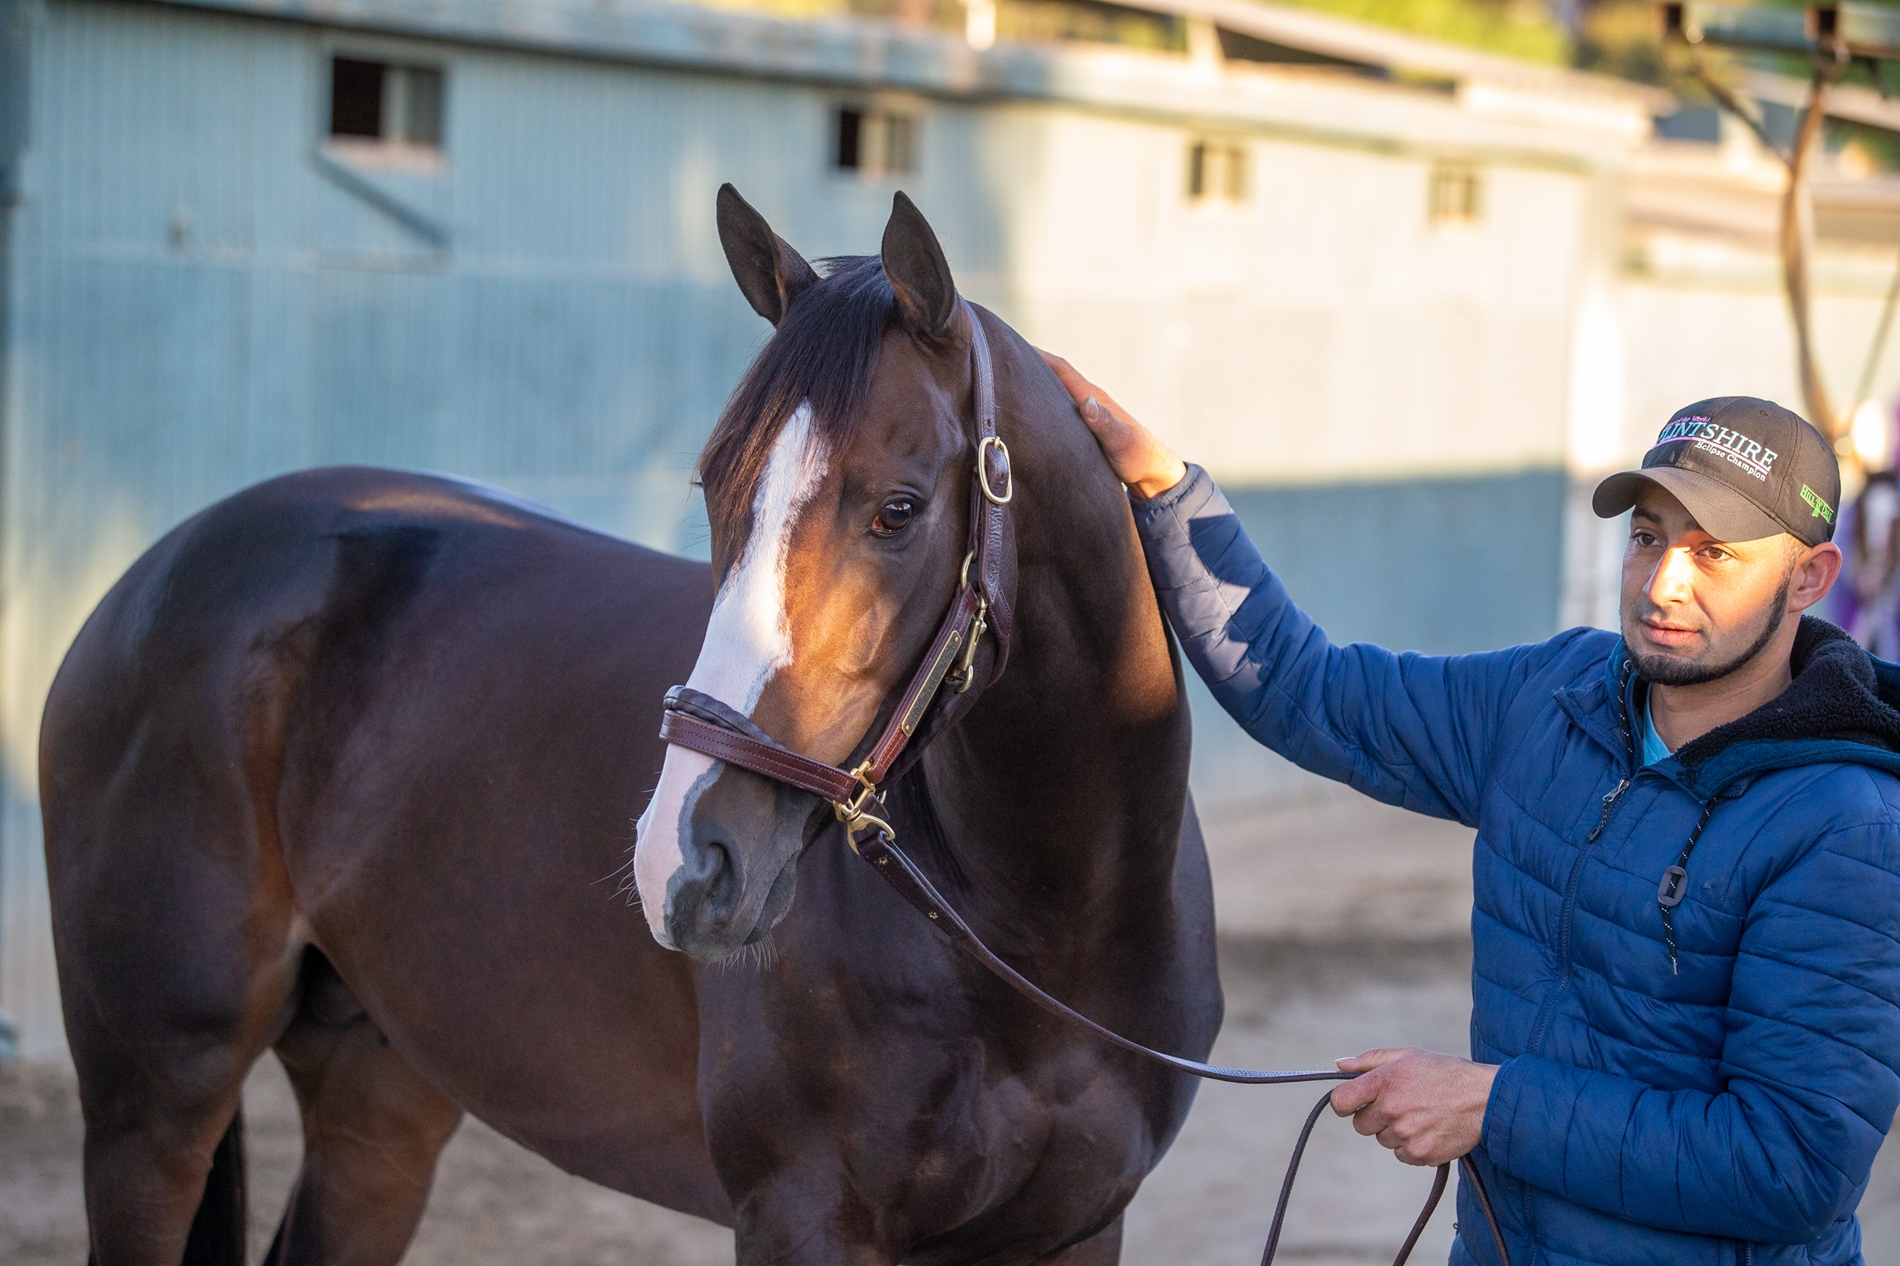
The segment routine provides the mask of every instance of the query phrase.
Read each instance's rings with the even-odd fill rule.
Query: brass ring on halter
[[[959,592],[968,588],[968,571],[975,557],[975,553],[972,551],[967,553],[961,567],[959,583]]]
[[[851,771],[849,775],[857,780],[859,788],[849,801],[833,801],[834,809],[841,820],[847,820],[858,815],[866,804],[876,793],[876,786],[867,775],[870,767],[868,759]]]
[[[851,772],[860,784],[858,792],[848,801],[832,801],[834,814],[844,825],[847,841],[854,853],[858,851],[856,835],[868,826],[882,831],[888,839],[895,841],[895,830],[885,821],[866,811],[866,806],[877,794],[876,786],[868,777],[869,763],[868,759]]]
[[[999,507],[1008,504],[1013,497],[1013,478],[1007,446],[998,436],[986,436],[980,441],[975,466],[975,471],[982,494],[992,504]],[[1002,458],[1005,489],[1000,496],[992,489],[988,478],[985,460],[986,453],[990,446],[995,446]]]

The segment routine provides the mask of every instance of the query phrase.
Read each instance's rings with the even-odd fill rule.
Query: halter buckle
[[[980,440],[976,456],[975,473],[981,493],[992,505],[1000,507],[1009,503],[1013,497],[1013,476],[1007,446],[998,436],[990,435]],[[1002,458],[1002,477],[1004,488],[1000,494],[993,490],[990,483],[985,459],[988,451],[993,446]]]

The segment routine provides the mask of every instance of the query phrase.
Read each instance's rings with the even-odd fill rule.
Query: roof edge
[[[143,2],[366,31],[516,48],[659,67],[972,99],[1040,101],[1274,131],[1348,143],[1444,150],[1538,165],[1599,166],[1603,152],[1639,140],[1622,121],[1594,129],[1560,126],[1539,111],[1447,99],[1427,110],[1396,111],[1371,82],[1304,87],[1296,94],[1264,88],[1249,75],[1214,73],[1193,59],[1091,45],[1001,44],[980,53],[954,34],[854,19],[799,21],[658,0],[139,0]],[[1519,88],[1614,119],[1636,114],[1639,97],[1596,94],[1586,100],[1547,89],[1556,79],[1534,73],[1513,83],[1503,75],[1466,78],[1461,88]],[[1249,10],[1249,0],[1142,0],[1146,3],[1203,3]],[[1353,108],[1337,115],[1343,93],[1353,93]]]

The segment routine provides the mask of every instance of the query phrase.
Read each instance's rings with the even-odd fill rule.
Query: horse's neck
[[[1076,421],[1067,420],[1087,446],[1078,449],[1074,434],[1049,437],[1033,445],[1011,440],[1018,471],[1047,468],[1081,472],[1073,478],[1025,479],[1013,512],[1018,554],[1015,631],[1007,670],[953,734],[932,770],[933,790],[960,868],[988,893],[1040,904],[1073,902],[1098,915],[1113,915],[1128,902],[1152,901],[1171,875],[1186,784],[1189,732],[1185,703],[1166,635],[1122,492]],[[1037,503],[1037,489],[1047,489],[1052,501]]]

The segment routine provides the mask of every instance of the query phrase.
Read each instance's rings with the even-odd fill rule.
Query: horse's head
[[[777,328],[730,400],[699,461],[720,584],[701,652],[687,685],[727,704],[792,751],[835,765],[851,757],[923,659],[958,585],[969,521],[974,442],[971,431],[971,310],[960,303],[941,248],[923,216],[899,193],[878,256],[834,260],[823,278],[727,185],[717,203],[721,240],[741,291]],[[675,745],[638,828],[635,878],[655,937],[702,960],[717,960],[767,935],[791,906],[797,858],[831,814],[820,798]]]

